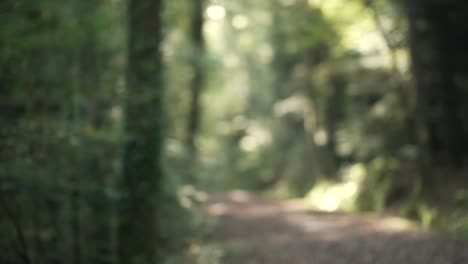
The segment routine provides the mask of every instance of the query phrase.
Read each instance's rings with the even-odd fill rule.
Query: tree
[[[190,108],[187,131],[187,144],[189,155],[192,163],[197,159],[196,137],[199,131],[201,112],[201,105],[200,98],[204,82],[204,72],[203,62],[205,50],[203,32],[203,15],[204,5],[203,0],[194,0],[192,8],[192,19],[191,23],[192,27],[191,37],[193,46],[192,62],[193,76],[191,86]]]
[[[163,145],[163,108],[162,63],[160,49],[160,45],[162,37],[161,28],[161,18],[162,0],[131,0],[128,7],[129,31],[129,42],[127,80],[128,87],[125,120],[126,143],[124,148],[122,185],[124,198],[123,197],[119,233],[118,250],[120,263],[153,263],[157,260],[158,218],[163,216],[158,214],[158,197],[163,179],[161,160]]]
[[[463,18],[467,3],[451,0],[449,1],[405,1],[410,28],[410,43],[414,75],[417,88],[420,118],[423,118],[423,136],[429,152],[430,159],[434,162],[450,163],[454,162],[460,165],[467,155],[468,139],[468,129],[466,118],[468,110],[463,101],[467,94],[467,85],[466,76],[468,69],[466,63],[468,56],[466,48],[468,41],[468,29]]]

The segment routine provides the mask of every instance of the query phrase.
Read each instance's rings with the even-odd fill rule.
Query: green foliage
[[[338,0],[316,1],[311,0],[205,1],[203,28],[206,51],[194,46],[194,11],[190,1],[168,0],[162,16],[160,48],[145,46],[147,39],[155,36],[142,26],[140,31],[128,28],[126,1],[49,1],[2,0],[0,4],[0,219],[0,248],[7,249],[0,257],[0,263],[109,263],[116,263],[116,244],[147,245],[139,234],[154,223],[159,229],[157,250],[171,263],[219,263],[222,251],[215,245],[203,244],[215,224],[202,213],[205,191],[245,188],[308,198],[319,207],[325,203],[333,209],[398,212],[423,224],[463,236],[467,231],[467,198],[463,176],[466,106],[465,32],[463,19],[449,19],[427,15],[439,8],[456,17],[459,11],[443,3],[408,2],[406,7],[389,0],[353,1]],[[146,216],[148,221],[131,239],[122,239],[118,227],[123,219],[138,218],[134,221],[141,224]],[[148,210],[120,212],[121,205],[133,191],[147,192],[134,208],[159,208],[155,216]],[[193,107],[194,76],[201,77],[197,129],[187,129]],[[139,139],[144,138],[132,155],[123,156]],[[128,56],[129,43],[141,54]],[[413,59],[414,75],[409,70],[409,56]],[[197,149],[196,161],[190,148]],[[432,26],[420,32],[424,23]],[[130,184],[122,185],[124,175]]]

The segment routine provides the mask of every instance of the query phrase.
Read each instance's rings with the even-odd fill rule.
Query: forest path
[[[221,263],[229,264],[361,264],[468,264],[468,243],[440,238],[414,228],[410,228],[403,220],[387,217],[375,217],[313,211],[304,207],[300,202],[267,200],[248,192],[235,191],[231,193],[212,195],[209,200],[206,208],[209,214],[218,217],[218,225],[214,238],[226,251]]]

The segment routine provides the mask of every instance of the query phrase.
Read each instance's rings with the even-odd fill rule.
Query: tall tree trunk
[[[125,128],[127,137],[124,148],[122,189],[124,197],[121,206],[118,243],[119,262],[124,264],[137,263],[158,263],[158,238],[159,234],[158,221],[158,206],[163,178],[161,159],[163,144],[162,130],[163,126],[163,110],[162,63],[160,50],[161,36],[161,16],[162,0],[130,0],[128,9],[129,27],[129,46],[127,78],[128,85]]]
[[[286,89],[285,83],[287,82],[290,72],[289,64],[284,60],[286,59],[284,40],[286,35],[280,26],[284,22],[280,14],[281,10],[280,0],[273,0],[270,7],[272,12],[272,25],[271,40],[274,52],[274,54],[271,65],[274,76],[272,80],[273,96],[271,103],[271,109],[272,117],[275,121],[273,129],[274,146],[275,150],[274,151],[281,154],[274,157],[274,170],[269,178],[260,182],[257,187],[263,189],[270,188],[282,180],[286,170],[287,170],[289,153],[293,147],[294,142],[291,141],[292,137],[287,134],[290,122],[290,120],[286,117],[278,117],[274,110],[276,104],[290,95]]]
[[[418,93],[418,102],[422,108],[420,113],[424,114],[425,127],[427,131],[427,141],[432,160],[439,163],[448,162],[461,164],[467,155],[468,138],[467,134],[468,130],[466,123],[467,110],[461,99],[467,95],[466,75],[468,71],[466,63],[468,59],[468,52],[466,48],[468,41],[468,28],[463,18],[464,10],[468,7],[466,3],[452,0],[442,1],[414,1],[406,0],[410,29],[410,41],[414,74]]]
[[[196,161],[197,157],[196,137],[199,132],[201,113],[201,105],[200,98],[204,82],[204,71],[203,62],[205,51],[205,47],[203,33],[203,20],[204,0],[193,0],[192,13],[192,42],[194,50],[193,49],[192,59],[193,77],[191,85],[191,98],[187,131],[187,146],[189,154],[189,157],[192,163]]]

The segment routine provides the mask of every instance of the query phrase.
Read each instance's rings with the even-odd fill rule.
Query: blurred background
[[[213,225],[200,208],[211,192],[243,189],[283,198],[300,197],[321,211],[390,212],[458,237],[468,237],[468,193],[467,187],[468,125],[468,24],[463,16],[468,4],[462,1],[394,0],[93,0],[1,0],[0,5],[0,237],[0,263],[149,263],[149,259],[156,257],[170,263],[212,263],[204,260],[204,240]]]

